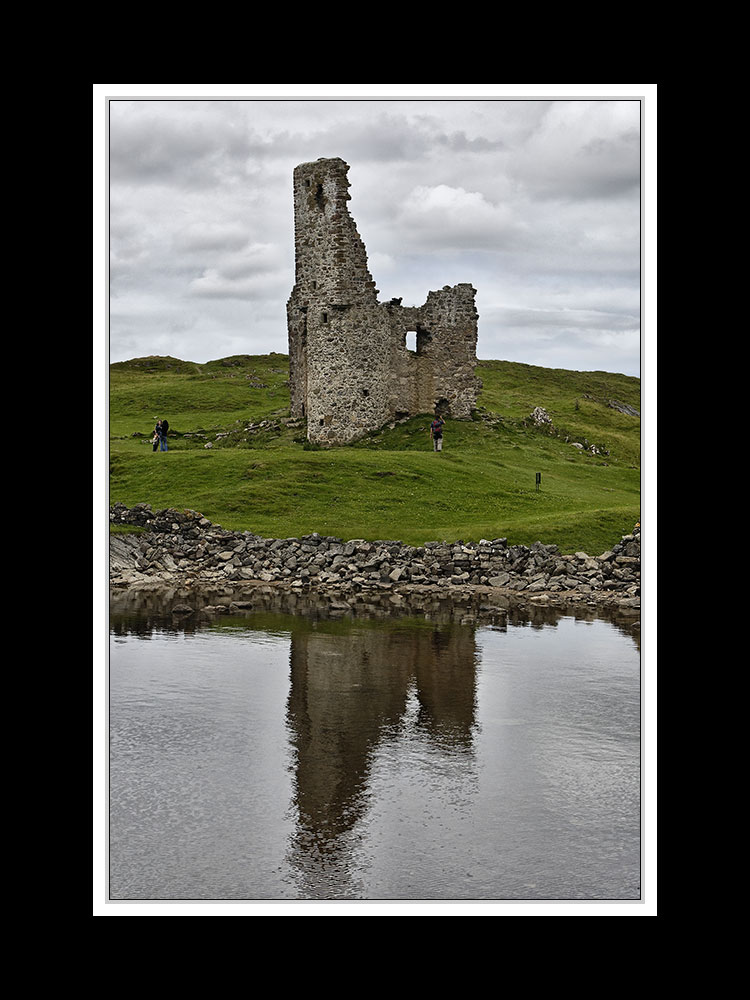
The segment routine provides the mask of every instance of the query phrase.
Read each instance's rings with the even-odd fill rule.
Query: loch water
[[[241,601],[218,596],[208,612],[166,593],[112,593],[109,614],[108,713],[108,892],[110,901],[241,900],[593,900],[641,899],[641,663],[638,621],[609,619],[594,608],[477,609],[448,601],[413,607],[396,598],[351,606],[327,599],[256,594]]]

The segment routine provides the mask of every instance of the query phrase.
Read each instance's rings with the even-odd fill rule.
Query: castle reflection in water
[[[111,635],[140,635],[173,630],[187,637],[214,628],[233,628],[274,633],[289,640],[289,685],[286,703],[286,726],[290,751],[292,835],[286,845],[286,863],[297,894],[307,898],[357,896],[358,847],[355,828],[372,803],[373,766],[380,752],[397,753],[406,729],[412,746],[415,740],[430,749],[437,766],[450,769],[455,782],[470,784],[475,771],[478,649],[476,608],[440,600],[416,609],[387,600],[350,608],[326,599],[268,592],[245,601],[218,594],[209,614],[202,613],[199,601],[192,613],[173,614],[175,594],[122,592],[112,595],[110,618]],[[536,628],[554,625],[561,612],[540,608],[531,610],[487,609],[482,624],[496,630],[505,630],[510,623]],[[622,626],[637,644],[633,621]]]

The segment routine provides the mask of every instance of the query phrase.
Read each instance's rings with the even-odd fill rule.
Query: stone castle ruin
[[[398,418],[429,412],[456,419],[470,419],[482,382],[475,376],[478,315],[474,303],[476,290],[468,283],[429,292],[424,306],[403,307],[399,298],[380,304],[377,289],[368,268],[366,249],[347,207],[349,196],[348,165],[338,157],[299,165],[294,171],[295,284],[287,305],[290,370],[291,415],[307,419],[309,441],[322,445],[346,444]],[[407,349],[407,332],[416,332],[416,351]]]

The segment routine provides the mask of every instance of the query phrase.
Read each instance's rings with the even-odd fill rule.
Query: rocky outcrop
[[[472,543],[429,542],[415,547],[393,540],[340,539],[315,533],[297,538],[267,539],[247,531],[236,532],[221,528],[194,510],[154,510],[147,503],[128,507],[117,502],[110,509],[110,523],[144,527],[143,533],[110,535],[110,582],[114,587],[152,583],[256,583],[284,585],[297,589],[319,588],[346,591],[396,591],[425,588],[458,591],[463,588],[508,591],[538,601],[555,595],[636,609],[640,607],[640,528],[639,524],[608,551],[593,557],[583,552],[562,555],[555,544],[509,545],[504,537]]]
[[[617,411],[630,416],[640,417],[640,412],[634,407],[628,404],[623,403],[616,400],[609,400],[607,406]]]
[[[530,415],[529,420],[536,426],[552,426],[552,421],[550,415],[543,407],[536,406]]]

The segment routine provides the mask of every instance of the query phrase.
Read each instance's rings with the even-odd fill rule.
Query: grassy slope
[[[110,501],[194,508],[224,527],[252,531],[270,537],[297,536],[315,531],[344,538],[397,538],[413,545],[427,540],[507,537],[511,543],[556,542],[564,552],[581,549],[596,554],[610,546],[640,518],[640,420],[606,406],[612,398],[640,409],[640,380],[620,375],[552,370],[499,361],[481,362],[478,373],[485,383],[476,422],[448,421],[443,454],[431,453],[426,415],[383,430],[352,447],[318,451],[305,449],[302,428],[282,424],[250,436],[243,430],[248,423],[288,416],[287,357],[276,355],[244,356],[198,365],[159,357],[110,366]],[[147,440],[156,416],[166,416],[175,434],[168,455],[153,454]],[[522,423],[538,404],[549,411],[558,433],[552,436]],[[608,456],[581,453],[563,438],[607,447]],[[207,438],[180,437],[194,431],[205,431]],[[535,488],[535,473],[542,472],[541,490]],[[214,440],[214,448],[204,449],[205,440]],[[229,435],[215,441],[217,431]]]

